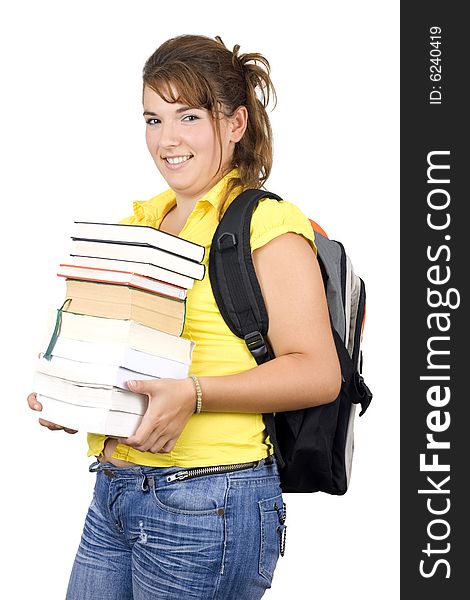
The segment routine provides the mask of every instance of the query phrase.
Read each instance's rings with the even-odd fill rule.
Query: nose
[[[167,148],[177,146],[179,143],[178,125],[171,121],[167,121],[166,123],[162,123],[160,130],[160,146]]]

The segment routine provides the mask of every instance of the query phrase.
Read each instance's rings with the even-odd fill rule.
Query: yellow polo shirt
[[[213,235],[218,224],[218,206],[227,180],[233,176],[233,170],[198,201],[179,235],[183,238],[204,246],[205,250],[204,263],[206,267],[204,279],[195,282],[193,288],[188,291],[186,303],[186,318],[182,336],[195,342],[190,373],[199,376],[221,376],[235,374],[256,367],[256,362],[248,350],[244,341],[232,333],[221,316],[212,292],[208,269],[210,246]],[[272,453],[272,449],[261,414],[253,413],[227,413],[203,412],[191,417],[172,451],[162,454],[139,451],[123,444],[118,444],[112,457],[148,466],[177,466],[188,467],[238,463],[261,459]],[[287,232],[295,232],[304,236],[315,250],[313,230],[309,221],[299,208],[289,202],[263,199],[254,212],[251,225],[251,246],[252,252],[278,236]],[[176,203],[174,191],[168,190],[147,201],[137,201],[133,203],[134,214],[120,222],[124,223],[144,225],[158,228],[166,213]],[[88,456],[98,456],[102,452],[106,435],[88,433]],[[229,201],[237,197],[234,191]]]

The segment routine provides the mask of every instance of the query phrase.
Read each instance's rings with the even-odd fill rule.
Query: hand
[[[75,430],[58,425],[43,419],[39,418],[39,422],[42,426],[47,427],[50,431],[63,430],[71,435],[78,432]],[[42,411],[42,406],[37,399],[36,393],[32,393],[28,395],[27,399],[29,407],[33,410]]]
[[[124,440],[123,443],[144,452],[149,451],[155,453],[168,453],[173,449],[185,426],[194,411],[196,398],[193,381],[189,379],[168,379],[127,381],[128,389],[134,392],[148,395],[149,401],[147,410],[135,434]]]

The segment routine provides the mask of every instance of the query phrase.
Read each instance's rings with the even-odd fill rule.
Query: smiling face
[[[150,153],[158,169],[168,184],[175,192],[177,201],[195,202],[214,186],[231,168],[231,162],[236,141],[240,139],[244,132],[239,133],[237,123],[240,119],[236,116],[219,118],[220,132],[220,144],[216,131],[216,124],[210,112],[203,108],[189,107],[178,102],[172,103],[167,102],[151,88],[145,85],[143,97],[144,115],[146,123],[146,142]]]

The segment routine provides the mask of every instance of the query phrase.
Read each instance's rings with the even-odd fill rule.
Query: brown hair
[[[143,72],[143,83],[157,93],[167,102],[178,102],[207,109],[213,115],[218,139],[221,144],[220,129],[218,119],[221,112],[230,117],[239,106],[246,106],[248,114],[247,128],[242,138],[235,146],[231,168],[238,167],[239,177],[231,179],[222,202],[219,216],[223,214],[229,196],[235,188],[261,188],[271,172],[273,154],[271,125],[266,109],[272,97],[276,102],[276,93],[270,77],[270,64],[260,53],[238,54],[240,46],[236,44],[231,52],[218,36],[214,39],[198,35],[182,35],[165,41],[147,60]]]

